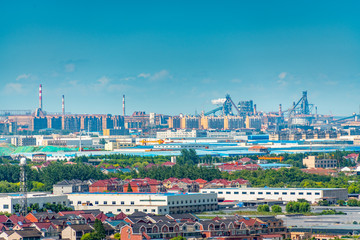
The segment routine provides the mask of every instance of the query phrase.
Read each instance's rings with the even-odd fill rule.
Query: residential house
[[[95,182],[89,186],[89,191],[90,193],[99,192],[123,192],[124,187],[124,183],[123,181],[116,178],[109,178],[111,179],[99,180]]]
[[[70,225],[65,228],[61,233],[61,237],[62,239],[77,240],[81,240],[81,238],[84,234],[92,232],[94,230],[90,225],[86,224],[83,224],[79,225]]]

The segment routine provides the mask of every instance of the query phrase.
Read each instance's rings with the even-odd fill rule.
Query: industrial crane
[[[216,112],[221,111],[222,111],[222,114],[226,116],[228,115],[232,115],[232,105],[238,113],[240,116],[240,111],[236,105],[232,100],[229,94],[228,93],[225,97],[225,99],[221,106],[218,107],[208,112],[204,113],[204,116],[207,116],[213,114],[215,115]]]

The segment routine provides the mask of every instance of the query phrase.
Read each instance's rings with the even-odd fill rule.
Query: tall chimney
[[[65,115],[65,104],[64,95],[62,95],[62,115]]]
[[[255,116],[257,114],[257,110],[256,107],[257,107],[255,103],[253,107],[254,113]]]
[[[39,109],[43,110],[42,109],[43,105],[42,104],[42,84],[40,84],[39,89]]]
[[[125,95],[123,95],[123,116],[125,116]]]
[[[282,114],[282,104],[279,104],[279,116],[283,115]]]

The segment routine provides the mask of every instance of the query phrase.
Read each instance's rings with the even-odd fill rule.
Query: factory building
[[[337,200],[347,200],[348,194],[347,189],[343,188],[325,188],[321,189],[301,188],[269,188],[233,188],[215,189],[217,188],[209,189],[201,189],[200,192],[203,193],[216,193],[219,199],[222,199],[226,201],[245,201],[268,200],[279,200],[287,202],[290,201],[296,201],[300,199],[304,199],[311,203],[315,203],[321,200],[327,200],[331,204],[337,203]]]
[[[217,195],[214,193],[209,194],[191,193],[180,194],[172,193],[73,193],[68,195],[70,203],[74,208],[76,210],[81,210],[98,209],[106,213],[111,212],[115,214],[123,211],[125,214],[129,214],[140,211],[148,213],[159,214],[191,213],[198,212],[216,210],[218,209]]]
[[[56,195],[48,193],[36,192],[28,192],[27,195],[27,206],[29,206],[38,203],[40,208],[44,207],[46,203],[55,204],[61,204],[65,206],[70,207],[68,199],[69,198],[65,195]],[[21,204],[22,199],[23,201],[23,196],[19,193],[1,193],[0,196],[0,212],[2,212],[15,213],[14,206],[17,204]]]
[[[15,137],[11,138],[11,144],[15,146],[36,146],[36,139],[35,137],[23,136],[18,136],[20,137]]]
[[[240,101],[238,104],[238,108],[240,112],[240,115],[243,116],[253,115],[254,113],[254,105],[252,100],[248,100],[250,101]]]
[[[338,161],[335,159],[317,159],[316,156],[308,156],[303,159],[303,165],[307,167],[308,168],[336,168],[337,166]]]
[[[208,134],[204,131],[200,130],[192,130],[180,129],[175,131],[174,130],[160,131],[157,132],[156,137],[158,139],[179,138],[193,138],[206,137],[207,135]]]

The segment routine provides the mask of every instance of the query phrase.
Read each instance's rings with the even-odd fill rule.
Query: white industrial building
[[[218,210],[218,204],[217,195],[214,193],[210,194],[192,193],[176,194],[178,193],[73,193],[68,195],[71,204],[75,210],[79,210],[98,209],[106,213],[111,212],[115,214],[123,211],[126,214],[130,214],[139,211],[157,214],[182,213],[201,212],[203,211]]]
[[[32,193],[27,193],[27,205],[29,206],[36,203],[40,205],[39,206],[41,209],[46,203],[55,204],[61,204],[65,206],[70,207],[68,199],[69,198],[65,195],[56,195],[48,193],[38,192],[30,192]],[[15,204],[20,204],[22,199],[23,199],[23,195],[20,193],[4,193],[0,194],[0,212],[4,212],[15,213],[14,208]]]
[[[200,190],[201,193],[217,193],[219,199],[229,200],[234,201],[245,201],[268,200],[279,200],[287,202],[290,201],[296,201],[300,199],[304,199],[312,203],[317,202],[321,200],[327,200],[331,203],[336,203],[337,200],[346,200],[348,196],[348,191],[344,188],[323,188],[319,189],[303,188],[266,188],[237,188],[203,189]]]
[[[197,130],[192,130],[181,129],[177,130],[158,131],[155,136],[159,139],[180,138],[191,138],[206,137],[207,135],[205,131]]]

